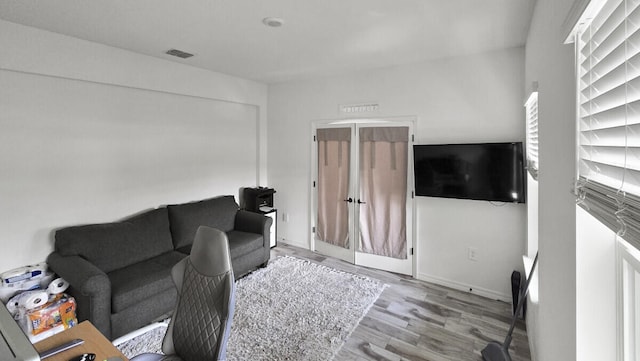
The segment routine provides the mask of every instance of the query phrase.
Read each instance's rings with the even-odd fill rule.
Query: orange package
[[[62,293],[55,296],[54,298],[44,305],[35,309],[29,310],[25,313],[28,319],[28,327],[31,335],[37,335],[43,332],[51,330],[55,328],[67,329],[77,324],[76,311],[76,303],[74,298]]]

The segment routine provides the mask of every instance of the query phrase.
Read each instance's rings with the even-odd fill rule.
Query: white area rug
[[[386,286],[376,280],[339,271],[304,260],[286,256],[274,260],[265,268],[254,272],[236,282],[236,306],[231,335],[228,344],[227,357],[228,361],[243,360],[294,360],[323,361],[332,359]],[[166,329],[162,326],[118,346],[128,358],[143,352],[160,352],[162,339]]]

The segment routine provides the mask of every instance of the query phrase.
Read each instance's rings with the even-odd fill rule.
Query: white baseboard
[[[309,250],[310,249],[309,245],[305,242],[299,242],[288,240],[283,238],[279,238],[281,239],[278,239],[278,243],[282,243],[293,246]]]
[[[480,287],[429,275],[422,273],[418,273],[417,279],[428,282],[444,286],[465,292],[476,294],[490,299],[503,301],[508,303],[512,303],[512,296]],[[299,247],[305,249],[310,249],[310,246],[305,242],[298,242],[282,238],[278,239],[278,243],[282,243],[293,246]]]
[[[123,343],[143,334],[154,329],[159,327],[163,327],[168,328],[168,322],[161,321],[159,322],[155,322],[133,331],[112,341],[113,346],[117,346]]]
[[[479,295],[491,299],[498,300],[510,303],[512,302],[512,296],[503,294],[499,292],[468,284],[450,280],[425,274],[420,272],[417,277],[420,280],[444,286],[458,290]]]

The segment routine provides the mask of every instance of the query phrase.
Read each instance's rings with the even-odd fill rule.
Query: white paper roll
[[[69,287],[69,283],[65,280],[61,278],[57,278],[50,283],[47,288],[48,293],[53,295],[58,294],[63,292]]]
[[[19,305],[21,307],[28,310],[36,308],[43,305],[48,302],[49,296],[47,292],[41,290],[39,291],[30,291],[20,294]]]
[[[6,307],[10,314],[14,317],[16,316],[18,312],[18,308],[19,304],[15,299],[16,298],[12,298],[7,302]]]

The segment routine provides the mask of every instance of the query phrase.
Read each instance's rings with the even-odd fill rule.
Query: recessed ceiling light
[[[267,17],[262,20],[262,21],[264,24],[270,27],[279,27],[283,25],[284,21],[283,19],[275,17]]]

